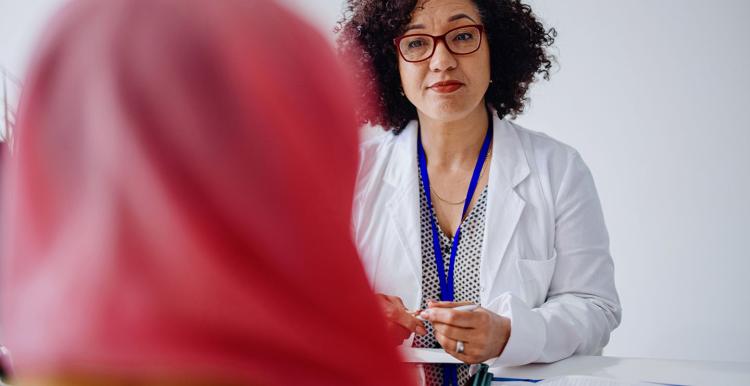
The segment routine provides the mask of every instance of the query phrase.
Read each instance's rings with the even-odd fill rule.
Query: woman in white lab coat
[[[518,1],[426,0],[403,2],[350,0],[347,14],[341,24],[339,43],[344,51],[362,58],[360,78],[369,90],[377,90],[376,105],[363,120],[392,128],[363,143],[354,208],[354,233],[364,264],[394,330],[418,335],[412,344],[417,347],[440,347],[467,364],[493,360],[493,366],[557,361],[574,354],[599,354],[622,317],[616,288],[607,232],[592,175],[577,152],[565,144],[504,119],[522,111],[528,86],[539,75],[548,76],[552,59],[547,52],[554,39],[555,30],[546,30],[527,6]],[[454,384],[468,379],[468,366],[450,367],[428,366],[424,373],[428,384]],[[481,305],[472,311],[452,309],[467,302]],[[417,309],[427,324],[415,318]]]

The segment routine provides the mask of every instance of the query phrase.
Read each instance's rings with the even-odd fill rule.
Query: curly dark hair
[[[417,118],[416,109],[402,93],[396,48],[393,43],[393,39],[403,34],[418,0],[348,0],[342,17],[335,29],[339,51],[345,57],[354,62],[355,79],[360,86],[363,99],[375,104],[374,109],[364,109],[359,112],[360,122],[383,126],[387,130],[394,128],[397,134],[409,121]],[[480,13],[490,47],[491,83],[485,97],[486,103],[496,109],[499,117],[510,116],[514,118],[523,111],[529,86],[539,74],[548,81],[555,57],[548,52],[557,34],[554,28],[547,30],[534,14],[529,6],[518,0],[472,0]]]

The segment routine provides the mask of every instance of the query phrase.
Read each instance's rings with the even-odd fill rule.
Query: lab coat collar
[[[494,132],[493,145],[493,157],[491,161],[490,177],[494,176],[492,169],[501,173],[494,173],[496,181],[490,178],[493,187],[500,183],[515,187],[529,175],[529,165],[520,139],[515,129],[511,123],[503,119],[498,118],[494,108],[492,112]],[[406,188],[415,181],[418,185],[418,172],[416,148],[417,144],[418,122],[414,120],[408,123],[399,135],[395,135],[393,139],[394,143],[393,155],[384,175],[384,181],[396,188]],[[501,177],[505,181],[498,181]]]

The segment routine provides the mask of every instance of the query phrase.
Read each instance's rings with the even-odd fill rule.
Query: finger
[[[456,346],[456,342],[453,340],[438,332],[439,331],[434,331],[434,335],[436,339],[442,348],[446,351],[450,353],[455,353]]]
[[[398,324],[388,322],[388,334],[393,345],[399,345],[406,339],[411,335],[411,332],[406,329]]]
[[[387,310],[400,309],[404,309],[406,308],[400,298],[396,296],[387,295],[378,293],[380,294],[376,294],[380,304],[383,308]]]
[[[415,316],[399,306],[389,302],[385,302],[382,308],[384,316],[389,322],[394,323],[404,328],[410,332],[414,332],[422,336],[428,334],[424,323]]]
[[[447,353],[465,363],[470,364],[474,364],[482,362],[482,359],[476,355],[478,353],[476,344],[468,344],[464,341],[464,349],[462,353],[457,352],[458,341],[448,338],[441,334],[437,333],[435,335],[438,341]]]
[[[442,334],[436,332],[435,336],[442,348],[451,355],[463,361],[466,354],[466,343],[464,342],[465,347],[464,348],[464,353],[459,354],[457,351],[457,340],[449,338]]]
[[[377,298],[379,306],[380,306],[383,311],[383,312],[387,313],[394,308],[394,307],[393,303],[388,295],[381,294],[377,294],[376,298]]]
[[[475,329],[459,327],[447,324],[436,322],[432,323],[432,325],[434,330],[444,336],[450,339],[455,340],[460,340],[466,342],[476,341],[476,335],[477,333]]]
[[[464,305],[474,304],[473,302],[465,301],[456,302],[448,301],[430,301],[427,303],[428,307],[445,308],[452,308]]]
[[[424,323],[407,310],[403,302],[400,297],[388,295],[380,294],[384,301],[383,307],[387,319],[401,326],[410,332],[414,332],[420,335],[426,335],[427,333]]]
[[[406,307],[400,297],[394,296],[387,296],[388,300],[393,304],[403,309],[406,309]]]
[[[400,304],[400,300],[396,300],[399,298],[388,296],[386,295],[382,300],[381,305],[388,318],[394,320],[398,318],[400,314],[408,311]]]
[[[405,311],[397,312],[397,316],[393,321],[397,323],[412,332],[420,333],[420,335],[425,335],[426,331],[425,327],[422,321],[421,321],[411,314]]]
[[[474,327],[475,323],[476,315],[474,311],[459,311],[448,308],[431,308],[420,313],[421,317],[431,322],[435,322],[447,324],[460,327],[469,328]]]

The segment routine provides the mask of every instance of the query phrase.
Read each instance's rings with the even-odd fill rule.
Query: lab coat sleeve
[[[555,265],[545,302],[539,308],[532,308],[512,293],[504,293],[492,300],[487,308],[512,320],[510,338],[503,352],[491,365],[496,366],[521,365],[534,362],[549,363],[574,355],[599,355],[602,349],[608,342],[611,331],[618,326],[621,320],[621,309],[614,282],[614,266],[609,250],[609,239],[597,193],[591,173],[577,152],[570,152],[566,158],[566,166],[558,182],[553,181],[555,223],[554,252]]]

